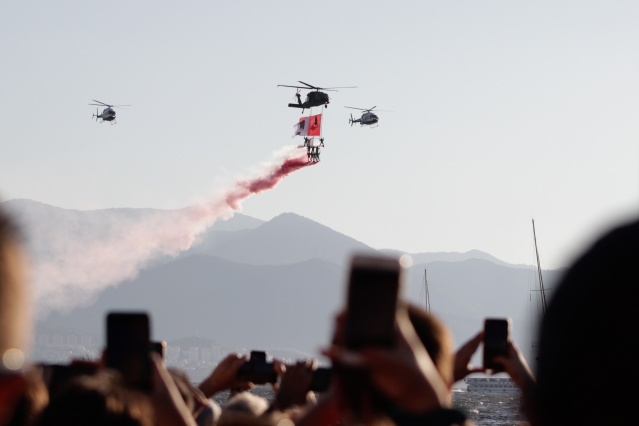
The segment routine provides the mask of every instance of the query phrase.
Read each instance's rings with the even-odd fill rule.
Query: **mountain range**
[[[151,314],[153,338],[167,341],[195,336],[208,339],[228,347],[271,350],[283,349],[313,355],[330,340],[334,315],[343,306],[350,256],[357,252],[380,252],[391,255],[406,254],[399,249],[378,250],[310,219],[293,213],[283,213],[267,222],[237,213],[229,219],[216,221],[210,228],[200,234],[193,245],[176,256],[158,256],[145,263],[141,270],[131,278],[96,291],[90,302],[62,310],[47,310],[39,316],[39,325],[93,334],[103,339],[105,314],[112,310],[145,310]],[[528,347],[536,318],[536,267],[524,265],[510,265],[478,249],[463,253],[409,253],[414,263],[407,272],[402,294],[405,299],[424,306],[427,292],[431,308],[451,329],[458,345],[481,329],[484,317],[512,317],[514,326],[514,337],[520,347]],[[1,205],[15,214],[25,231],[28,248],[35,260],[53,257],[62,240],[69,239],[80,245],[93,236],[107,233],[120,221],[144,222],[146,217],[164,213],[153,209],[112,209],[85,211],[64,209],[28,200],[9,200]],[[544,284],[550,289],[564,270],[543,270]]]

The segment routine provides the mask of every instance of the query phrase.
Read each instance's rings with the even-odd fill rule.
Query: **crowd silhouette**
[[[31,335],[33,313],[29,301],[28,267],[20,231],[9,214],[0,210],[0,426],[105,425],[423,425],[473,425],[472,418],[453,406],[452,385],[473,372],[487,372],[483,367],[471,366],[471,359],[483,343],[483,330],[455,350],[450,329],[436,316],[405,300],[396,301],[392,344],[352,348],[345,337],[349,315],[356,315],[345,308],[332,319],[334,326],[331,342],[326,342],[322,353],[330,362],[330,368],[320,368],[317,359],[303,359],[289,364],[256,351],[250,355],[230,353],[195,387],[185,372],[166,367],[163,356],[148,346],[149,387],[133,387],[123,371],[109,366],[108,359],[72,360],[66,365],[29,364],[27,356]],[[625,424],[635,423],[632,408],[638,376],[637,319],[632,313],[639,286],[639,221],[635,221],[610,231],[585,252],[566,273],[551,300],[540,330],[540,353],[536,363],[536,378],[516,344],[509,340],[507,353],[494,359],[522,390],[526,420],[531,426]],[[267,399],[250,392],[256,385],[272,385],[273,399]],[[228,396],[221,404],[214,400],[223,393]]]

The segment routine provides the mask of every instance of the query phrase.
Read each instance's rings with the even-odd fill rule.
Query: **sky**
[[[566,267],[593,239],[614,224],[637,215],[639,202],[639,4],[635,1],[395,1],[287,1],[95,2],[71,1],[0,2],[0,200],[25,198],[64,208],[86,210],[118,207],[176,209],[213,200],[237,181],[252,175],[284,148],[301,143],[292,131],[302,112],[286,106],[294,101],[295,89],[280,87],[302,81],[321,87],[358,86],[329,93],[332,103],[322,111],[325,143],[319,164],[293,172],[274,188],[245,200],[241,213],[266,221],[286,211],[302,215],[376,248],[391,248],[411,253],[485,251],[510,264],[535,263],[531,222],[534,218],[542,268]],[[377,128],[350,126],[347,106],[382,110]],[[117,108],[117,125],[95,122],[93,100],[132,106]]]

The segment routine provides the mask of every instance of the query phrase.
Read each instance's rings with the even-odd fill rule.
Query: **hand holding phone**
[[[508,357],[508,341],[510,338],[511,326],[511,322],[510,318],[487,318],[484,322],[483,360],[483,367],[497,373],[503,371],[502,367],[494,362],[494,358],[498,356]]]
[[[241,366],[238,372],[237,379],[239,380],[251,382],[257,384],[276,383],[278,378],[277,372],[275,371],[273,362],[267,362],[266,356],[266,352],[260,351],[251,351],[249,360]]]

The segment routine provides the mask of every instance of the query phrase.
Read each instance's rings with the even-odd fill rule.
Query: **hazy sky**
[[[320,1],[224,1],[157,2],[131,1],[0,2],[0,199],[27,198],[64,208],[85,209],[124,207],[178,208],[215,197],[218,191],[251,174],[283,147],[301,142],[291,137],[301,111],[287,107],[296,90],[276,86],[301,81],[320,86],[359,86],[331,94],[331,104],[324,112],[322,162],[289,175],[277,188],[246,200],[242,213],[265,220],[287,211],[303,215],[372,246],[415,252],[482,250],[510,263],[533,263],[531,218],[535,218],[542,267],[564,267],[579,248],[615,221],[639,209],[639,1]],[[346,106],[384,109],[377,129],[349,125]],[[117,125],[92,121],[92,99],[133,106],[117,109]]]

